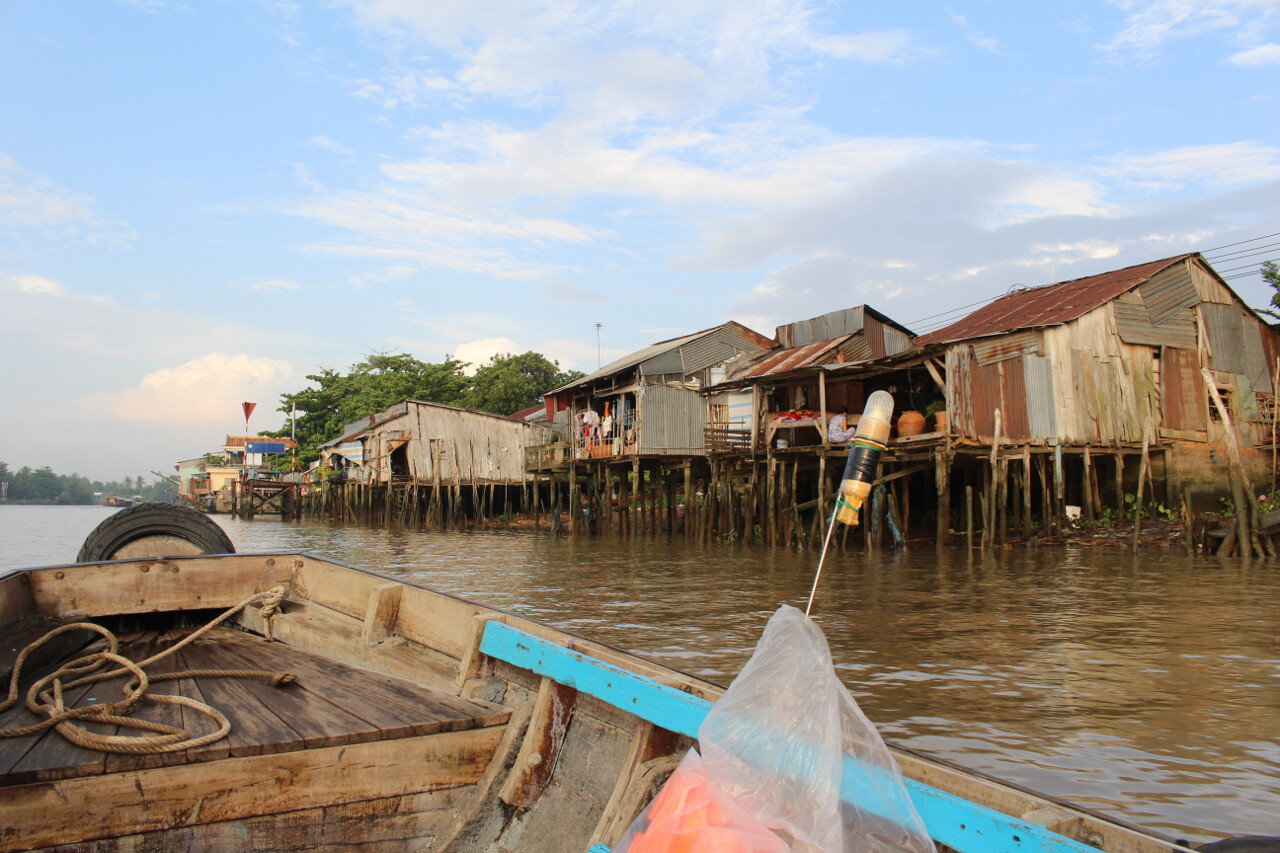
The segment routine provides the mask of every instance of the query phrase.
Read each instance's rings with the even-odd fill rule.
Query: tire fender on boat
[[[126,508],[110,516],[98,525],[85,540],[76,558],[76,562],[94,562],[117,559],[235,553],[235,547],[223,529],[204,514],[190,507],[170,503],[148,502]]]

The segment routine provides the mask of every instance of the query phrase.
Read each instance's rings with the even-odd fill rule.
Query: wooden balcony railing
[[[751,451],[751,429],[738,429],[714,426],[705,427],[705,442],[708,454],[739,453]]]

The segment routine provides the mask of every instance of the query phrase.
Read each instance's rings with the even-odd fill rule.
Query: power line
[[[1218,251],[1222,249],[1240,245],[1274,237],[1280,236],[1280,232],[1265,235],[1238,242],[1201,250],[1201,254],[1206,254]]]
[[[1277,253],[1280,243],[1277,243],[1251,249],[1241,250],[1232,253],[1205,259],[1214,263],[1231,261],[1259,255],[1273,254]]]

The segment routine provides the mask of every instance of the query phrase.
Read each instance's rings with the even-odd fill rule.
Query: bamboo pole
[[[1260,517],[1252,487],[1250,485],[1241,460],[1237,436],[1228,410],[1221,398],[1210,370],[1206,366],[1200,371],[1223,424],[1233,468],[1243,495],[1243,503],[1237,498],[1236,505],[1237,529],[1241,555],[1247,559],[1251,558],[1254,544],[1253,537],[1249,535],[1252,528],[1250,524],[1250,514]],[[1260,545],[1259,550],[1267,553]]]
[[[1132,543],[1132,550],[1136,553],[1139,546],[1140,521],[1146,474],[1149,463],[1149,446],[1151,427],[1151,419],[1149,414],[1144,424],[1141,457],[1136,497],[1134,508],[1134,527]]]

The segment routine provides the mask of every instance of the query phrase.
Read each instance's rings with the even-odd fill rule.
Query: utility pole
[[[600,336],[600,331],[602,327],[601,323],[598,322],[594,324],[597,334],[597,342],[598,370],[602,365],[601,359]]]

